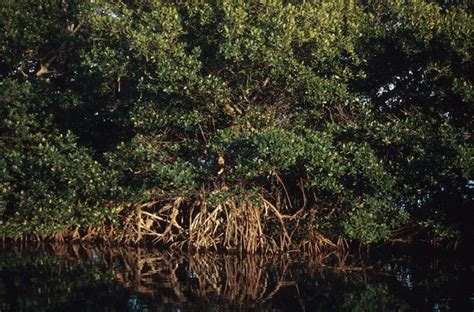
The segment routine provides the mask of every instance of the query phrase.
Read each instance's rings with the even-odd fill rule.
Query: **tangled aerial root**
[[[284,213],[280,207],[261,196],[257,205],[255,201],[235,200],[227,200],[211,206],[203,195],[191,201],[179,196],[172,198],[131,205],[126,205],[117,209],[121,219],[117,225],[105,222],[99,226],[77,227],[69,228],[49,236],[50,240],[61,242],[65,240],[76,241],[99,241],[127,245],[145,245],[166,246],[172,250],[191,251],[200,251],[204,250],[221,251],[243,254],[269,254],[295,252],[302,252],[307,254],[328,255],[335,252],[341,252],[347,249],[347,243],[341,239],[336,242],[330,240],[317,231],[314,225],[311,221],[315,213],[315,209],[300,209],[292,213]]]

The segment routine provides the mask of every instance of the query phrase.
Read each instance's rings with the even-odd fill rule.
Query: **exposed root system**
[[[261,196],[258,205],[255,201],[229,200],[212,205],[202,196],[192,201],[182,197],[123,206],[118,209],[120,217],[118,224],[106,223],[96,226],[67,228],[46,238],[55,241],[98,241],[126,245],[143,245],[164,246],[172,250],[191,251],[224,251],[241,254],[267,254],[301,252],[308,254],[326,255],[347,250],[347,244],[343,239],[334,242],[322,235],[316,228],[314,220],[315,209],[304,209],[296,210],[292,213],[283,210],[280,205],[276,205]],[[43,238],[34,237],[40,241]]]

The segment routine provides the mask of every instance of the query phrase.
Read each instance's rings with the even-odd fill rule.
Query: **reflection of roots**
[[[188,203],[183,197],[177,197],[171,200],[157,201],[121,208],[120,213],[122,220],[119,227],[107,224],[97,227],[89,227],[85,229],[69,229],[57,235],[53,240],[60,240],[64,237],[74,240],[86,241],[91,240],[98,240],[128,244],[150,243],[169,247],[175,250],[223,250],[240,253],[261,254],[272,254],[282,252],[296,252],[300,251],[315,255],[327,254],[341,248],[345,244],[336,244],[322,235],[315,229],[314,220],[315,211],[301,209],[293,213],[283,212],[281,208],[262,197],[258,205],[253,202],[241,200],[230,200],[219,203],[211,207],[205,197]]]
[[[298,277],[303,275],[298,271],[303,269],[295,267],[294,259],[283,257],[249,256],[244,257],[214,254],[199,254],[177,255],[166,252],[154,253],[150,252],[129,250],[125,253],[120,253],[120,265],[114,267],[113,272],[116,278],[126,287],[138,292],[150,295],[162,302],[188,302],[200,298],[221,298],[232,303],[243,303],[247,302],[264,303],[268,301],[284,287],[294,287],[298,293]],[[312,274],[319,265],[306,263],[304,276]]]
[[[250,302],[258,304],[266,303],[284,288],[292,288],[299,294],[298,279],[316,275],[325,265],[319,261],[318,257],[303,256],[299,255],[297,261],[289,254],[279,256],[271,255],[257,255],[249,256],[225,255],[213,253],[201,253],[186,254],[175,252],[151,250],[130,247],[126,248],[119,248],[102,245],[86,245],[54,243],[50,244],[38,244],[33,248],[31,244],[13,245],[13,251],[22,252],[47,252],[70,260],[93,263],[100,267],[110,269],[117,281],[125,287],[133,290],[139,293],[149,295],[164,303],[188,302],[210,298],[219,298],[231,303],[243,303]],[[332,268],[345,270],[362,269],[347,267],[343,264],[339,267],[341,259],[345,259],[346,255],[335,253],[333,259],[329,261],[336,265]]]
[[[296,286],[296,281],[288,274],[289,268],[289,261],[283,261],[278,263],[278,267],[273,274],[269,273],[268,268],[271,262],[267,258],[261,257],[249,257],[241,259],[234,256],[224,256],[217,259],[212,257],[198,258],[190,258],[190,269],[199,280],[198,296],[206,297],[213,294],[220,296],[231,302],[244,302],[249,300],[257,302],[264,302],[271,298],[282,286]]]
[[[111,268],[113,275],[123,286],[142,294],[150,295],[164,303],[187,302],[198,299],[205,300],[213,296],[235,303],[253,302],[264,303],[268,300],[283,287],[297,287],[296,273],[292,272],[291,259],[260,256],[253,256],[241,257],[228,255],[210,254],[174,254],[164,251],[152,251],[136,248],[90,247],[74,244],[38,244],[36,252],[48,252],[69,260],[92,262],[105,268]],[[20,252],[25,251],[31,252],[31,246],[24,246],[24,250],[16,245],[15,250]]]
[[[117,279],[126,287],[131,288],[138,292],[159,297],[161,302],[187,302],[193,299],[185,295],[190,293],[192,297],[207,298],[214,296],[225,299],[231,302],[244,302],[248,300],[256,302],[265,302],[270,298],[283,286],[296,285],[296,281],[292,280],[287,272],[289,262],[282,262],[271,277],[268,270],[269,260],[262,257],[256,257],[239,258],[235,256],[199,255],[178,256],[167,253],[153,254],[128,254],[122,254],[123,266],[114,268],[113,272]]]

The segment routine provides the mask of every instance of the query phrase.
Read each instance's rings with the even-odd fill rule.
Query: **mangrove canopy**
[[[473,164],[473,25],[472,6],[458,1],[281,1],[167,1],[163,0],[121,1],[47,1],[3,0],[0,4],[0,236],[7,237],[33,236],[60,239],[100,239],[128,243],[149,242],[187,249],[221,249],[260,252],[286,250],[316,251],[348,242],[367,244],[410,240],[453,241],[472,235]]]

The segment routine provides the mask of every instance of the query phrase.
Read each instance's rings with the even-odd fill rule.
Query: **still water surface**
[[[41,245],[3,248],[0,252],[0,311],[248,311],[474,311],[473,266],[471,260],[465,257],[420,254],[416,255],[392,255],[388,257],[386,252],[371,256],[370,261],[350,260],[334,259],[322,264],[310,258],[285,256],[277,257],[256,256],[243,258],[235,256],[210,254],[175,254],[157,250],[115,248],[109,247],[88,247],[77,245]]]

